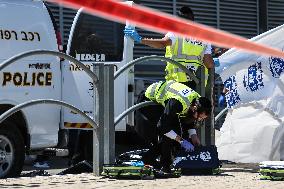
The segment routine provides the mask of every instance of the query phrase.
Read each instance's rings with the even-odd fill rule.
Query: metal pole
[[[227,106],[226,108],[225,108],[216,116],[214,122],[215,120],[215,124],[220,118],[222,118],[228,110]]]
[[[192,71],[188,69],[183,65],[180,63],[173,60],[169,58],[168,58],[161,56],[153,55],[151,56],[147,56],[139,58],[136,59],[128,63],[122,67],[116,72],[115,71],[114,79],[115,79],[126,70],[133,66],[133,65],[144,62],[152,60],[158,60],[166,62],[169,62],[177,66],[181,69],[188,75],[197,83],[195,84],[199,84],[199,80]]]
[[[135,104],[134,95],[135,82],[134,79],[135,78],[134,73],[134,66],[130,66],[129,69],[128,69],[124,72],[127,76],[126,80],[128,80],[128,84],[126,88],[124,88],[127,99],[125,106],[128,108],[134,104]],[[126,64],[132,61],[133,61],[133,53],[134,41],[132,40],[128,40],[128,36],[124,36],[124,42],[123,55],[128,55],[123,57],[123,65],[124,63]],[[134,126],[134,114],[130,114],[127,116],[126,123],[127,124],[133,126]],[[124,80],[125,82],[125,79]]]
[[[116,118],[115,117],[114,126],[115,126],[128,114],[140,108],[151,105],[158,105],[157,103],[150,101],[144,101],[146,102],[142,102],[135,105],[129,108],[122,113]]]
[[[177,15],[177,5],[176,0],[173,0],[173,15]]]
[[[104,113],[104,84],[103,86],[104,80],[104,64],[100,63],[96,63],[98,64],[93,64],[94,74],[95,72],[99,79],[99,81],[97,84],[97,90],[94,91],[94,117],[96,121],[99,125],[100,126],[99,128],[95,130],[94,128],[93,133],[93,173],[97,176],[99,176],[102,170],[102,166],[104,161]]]
[[[209,68],[209,74],[207,86],[206,97],[208,97],[211,101],[212,109],[211,113],[205,123],[206,127],[205,128],[205,133],[206,139],[205,137],[206,145],[211,145],[215,144],[215,124],[214,115],[215,109],[214,105],[215,97],[214,93],[215,73],[215,68],[211,68],[210,70]]]
[[[95,176],[99,176],[101,172],[100,165],[101,165],[100,162],[100,148],[99,133],[99,129],[94,129],[93,132],[93,173]],[[103,152],[102,150],[101,152]]]
[[[204,66],[200,66],[199,73],[200,83],[197,87],[197,90],[202,97],[205,97],[205,70]],[[205,132],[205,124],[203,124],[199,130],[199,137],[200,135],[201,144],[203,145],[207,144],[206,143],[205,137],[206,139]]]
[[[104,164],[110,164],[115,163],[115,137],[114,116],[114,65],[112,64],[105,64],[104,67],[104,78],[103,83],[104,87],[104,96],[103,94],[104,102],[104,111],[103,115],[104,121]]]
[[[220,0],[216,0],[216,10],[217,8],[216,13],[217,27],[219,30],[220,28]]]
[[[86,118],[86,120],[94,127],[92,128],[97,128],[98,126],[96,122],[94,121],[89,117],[82,111],[75,107],[65,102],[57,100],[49,99],[36,99],[38,100],[33,100],[29,101],[19,104],[3,113],[0,117],[0,123],[4,121],[7,118],[18,111],[19,111],[24,108],[34,105],[39,104],[54,104],[64,106],[70,109]]]

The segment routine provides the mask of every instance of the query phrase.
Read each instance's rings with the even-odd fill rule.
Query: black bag
[[[180,167],[182,175],[194,175],[198,174],[206,175],[219,174],[221,165],[219,160],[218,158],[218,154],[216,146],[210,145],[212,146],[203,146],[195,148],[194,152],[189,152],[181,151],[174,160],[173,165],[174,168],[179,169]]]
[[[140,149],[142,150],[137,150],[126,152],[122,154],[119,155],[116,160],[116,164],[114,165],[105,165],[103,169],[104,169],[103,175],[106,176],[111,177],[111,176],[119,178],[134,178],[136,177],[141,179],[145,179],[162,178],[177,178],[181,176],[181,171],[178,169],[172,169],[172,173],[168,174],[164,173],[159,170],[154,169],[152,166],[146,165],[140,168],[135,166],[125,165],[126,164],[137,162],[143,162],[143,155],[148,152],[149,149]]]
[[[134,160],[142,160],[142,156],[150,149],[143,149],[139,150],[135,150],[126,152],[119,155],[116,159],[116,163],[121,164],[122,162]]]
[[[93,172],[93,168],[92,163],[85,160],[83,161],[82,161],[64,170],[57,174],[58,175],[75,174],[87,173],[91,173]]]

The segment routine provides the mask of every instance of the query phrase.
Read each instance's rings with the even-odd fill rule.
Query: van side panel
[[[53,27],[50,17],[45,7],[42,2],[38,1],[16,1],[0,1],[0,24],[1,22],[0,35],[1,47],[0,59],[6,59],[11,57],[22,52],[31,50],[40,49],[57,50],[57,45],[56,41],[54,42],[55,37],[55,33]],[[48,58],[45,56],[41,56],[36,58],[39,60],[43,60]],[[27,59],[35,59],[31,57]]]
[[[13,56],[26,51],[42,49],[58,51],[55,33],[50,16],[42,2],[38,1],[30,1],[15,0],[11,1],[0,1],[0,52],[0,63]],[[61,84],[61,80],[60,63],[57,57],[43,55],[39,56],[31,56],[13,63],[0,72],[0,106],[3,104],[13,103],[15,105],[28,101],[38,99],[55,99],[60,100]],[[31,137],[31,149],[35,149],[49,147],[57,145],[60,116],[60,107],[53,105],[36,105],[22,110],[27,121],[28,131]]]

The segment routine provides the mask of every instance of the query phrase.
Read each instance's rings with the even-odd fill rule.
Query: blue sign
[[[263,73],[261,65],[261,62],[257,62],[257,63],[250,66],[249,66],[248,70],[248,74],[246,75],[244,75],[243,82],[244,86],[248,92],[249,91],[254,92],[263,88],[264,87],[263,78]]]
[[[284,69],[284,60],[280,58],[271,57],[269,60],[269,68],[271,72],[273,77],[275,78],[279,78]]]
[[[234,75],[232,76],[231,76],[224,82],[224,86],[228,91],[225,96],[226,98],[227,105],[229,108],[235,106],[240,100],[240,99],[237,89],[237,85],[236,80]]]

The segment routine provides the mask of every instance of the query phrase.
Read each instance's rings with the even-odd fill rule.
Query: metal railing
[[[160,60],[172,63],[178,66],[183,70],[197,83],[199,83],[199,79],[189,70],[181,64],[171,59],[160,56],[150,56],[137,59],[130,62],[114,73],[114,64],[103,64],[105,63],[93,64],[94,72],[93,72],[81,62],[70,56],[60,52],[45,50],[36,50],[34,51],[30,51],[19,54],[3,62],[0,66],[0,71],[12,63],[26,57],[36,55],[49,55],[61,57],[81,67],[91,78],[95,84],[94,91],[94,119],[98,121],[96,122],[85,114],[80,110],[72,105],[62,101],[51,99],[39,99],[33,100],[19,104],[1,115],[0,118],[0,122],[4,120],[14,113],[26,107],[38,104],[54,104],[64,106],[70,108],[84,117],[90,122],[93,127],[93,171],[95,175],[99,175],[104,163],[114,163],[115,157],[115,125],[130,113],[142,107],[157,104],[153,102],[144,102],[133,106],[121,113],[118,117],[114,119],[114,104],[113,100],[114,92],[114,80],[122,73],[135,64],[153,60]]]
[[[132,66],[134,66],[136,64],[148,61],[154,60],[158,60],[166,62],[170,62],[170,63],[175,65],[179,67],[181,69],[193,79],[197,84],[199,83],[199,79],[194,75],[192,71],[188,69],[180,63],[173,60],[169,58],[168,58],[161,56],[154,55],[150,56],[147,56],[139,58],[136,59],[128,63],[122,67],[115,73],[114,78],[115,79],[126,70]]]
[[[68,108],[79,114],[85,118],[94,128],[98,128],[98,127],[97,123],[88,116],[81,110],[77,108],[72,105],[62,101],[50,99],[36,99],[38,100],[33,100],[22,103],[17,105],[0,115],[0,124],[6,119],[10,116],[19,111],[23,109],[34,105],[43,104],[53,104],[63,106]]]
[[[114,126],[115,126],[126,116],[130,113],[143,107],[153,105],[157,105],[157,103],[150,101],[145,101],[147,102],[142,102],[133,106],[129,108],[123,112],[116,118],[114,122]]]
[[[98,154],[93,154],[93,171],[95,175],[99,175],[102,168],[103,161],[101,157],[103,157],[100,155],[104,152],[101,150],[101,145],[99,144],[99,140],[100,136],[98,136],[97,132],[98,126],[95,122],[80,110],[77,108],[67,103],[61,101],[50,99],[39,99],[37,100],[33,100],[26,102],[25,102],[14,107],[3,113],[0,117],[1,122],[3,121],[11,115],[16,112],[26,107],[41,103],[45,103],[61,105],[70,108],[84,117],[92,124],[90,125],[94,125],[93,130],[94,135],[93,142],[94,150],[92,150]],[[60,52],[47,50],[31,50],[33,51],[29,51],[18,54],[3,62],[0,66],[0,71],[2,70],[9,65],[23,58],[35,55],[50,55],[59,57],[68,60],[81,67],[91,78],[92,79],[95,86],[96,92],[98,92],[98,84],[99,80],[96,74],[95,74],[87,67],[82,63],[74,58],[70,56]],[[104,94],[99,94],[102,95]]]
[[[227,106],[226,108],[223,109],[215,118],[215,122],[216,122],[226,114],[228,110]]]

